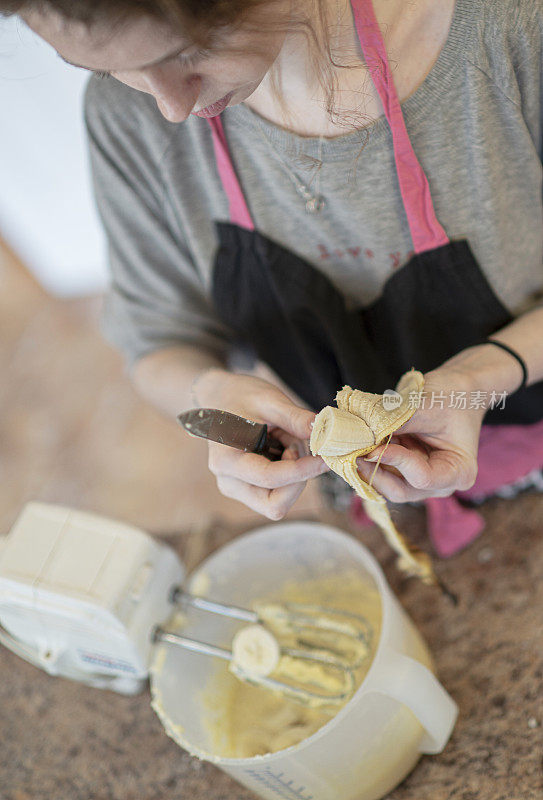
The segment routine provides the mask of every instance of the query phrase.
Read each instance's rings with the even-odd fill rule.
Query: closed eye
[[[199,49],[193,54],[189,56],[178,56],[182,64],[187,67],[192,66],[199,60],[209,57],[211,54],[209,50]],[[94,71],[94,73],[97,77],[101,79],[105,78],[110,77],[112,73],[105,71]]]
[[[181,56],[181,63],[185,66],[191,66],[199,60],[204,59],[210,56],[211,54],[209,50],[202,49],[198,49],[195,53],[190,56]]]

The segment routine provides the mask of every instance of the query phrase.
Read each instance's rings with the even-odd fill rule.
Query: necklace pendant
[[[325,201],[323,197],[319,195],[320,196],[310,198],[306,202],[305,207],[307,213],[318,213],[325,205]]]

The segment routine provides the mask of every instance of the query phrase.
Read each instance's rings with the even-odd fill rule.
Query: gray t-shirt
[[[426,79],[401,106],[414,150],[427,176],[437,217],[451,240],[465,237],[495,293],[514,317],[541,303],[543,296],[542,157],[542,58],[543,0],[458,0],[445,46]],[[228,202],[216,167],[210,127],[206,120],[192,115],[182,123],[169,123],[160,113],[153,98],[112,79],[91,77],[86,88],[85,111],[95,196],[107,238],[111,279],[102,314],[102,331],[107,340],[124,354],[128,370],[142,355],[176,343],[194,343],[225,358],[231,333],[215,315],[210,299],[211,275],[217,243],[213,220],[229,221]],[[226,108],[221,117],[233,164],[257,229],[325,273],[355,308],[369,303],[378,297],[386,279],[411,257],[412,244],[396,178],[390,130],[384,116],[364,129],[322,141],[320,191],[327,204],[319,214],[310,215],[288,174],[283,160],[304,182],[312,177],[319,154],[319,138],[299,136],[267,121],[243,104]]]

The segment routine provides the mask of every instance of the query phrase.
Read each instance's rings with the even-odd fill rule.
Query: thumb
[[[266,410],[266,417],[269,421],[270,425],[275,425],[298,439],[305,440],[309,439],[311,435],[312,424],[316,416],[316,413],[298,406],[287,399],[284,401],[276,402]]]

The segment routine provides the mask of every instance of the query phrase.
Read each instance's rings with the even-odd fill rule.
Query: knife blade
[[[285,448],[279,440],[269,434],[266,424],[259,423],[219,409],[201,408],[195,408],[178,415],[177,420],[190,435],[203,438],[247,452],[259,454],[273,461],[280,460]]]

